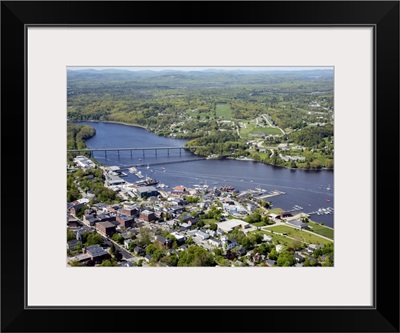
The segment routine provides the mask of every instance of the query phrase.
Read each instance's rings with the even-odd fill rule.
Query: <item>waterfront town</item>
[[[103,166],[86,156],[76,156],[67,169],[69,191],[75,191],[74,195],[67,195],[67,265],[72,266],[165,267],[184,266],[237,267],[252,267],[256,266],[273,267],[312,267],[333,266],[333,229],[311,220],[299,205],[286,212],[272,204],[274,197],[285,195],[282,191],[258,188],[239,191],[229,184],[214,187],[201,182],[190,187],[179,184],[163,184],[154,179],[144,175],[134,166],[125,169],[118,166]],[[124,179],[129,173],[136,175],[138,180],[130,183]],[[332,208],[318,211],[318,215],[334,213]]]

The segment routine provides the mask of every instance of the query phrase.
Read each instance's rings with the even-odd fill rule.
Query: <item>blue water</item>
[[[157,157],[154,150],[145,151],[144,156],[142,151],[131,152],[127,151],[115,152],[97,152],[93,155],[101,164],[124,166],[140,164],[145,164],[139,168],[144,176],[148,176],[171,187],[178,185],[191,187],[195,184],[206,184],[210,187],[220,187],[224,185],[229,185],[239,190],[262,188],[268,191],[279,190],[286,194],[266,199],[272,202],[273,206],[288,210],[292,210],[295,205],[302,207],[298,212],[310,213],[321,208],[334,207],[334,184],[333,171],[317,171],[293,170],[267,165],[259,162],[231,160],[201,160],[168,164],[163,162],[179,161],[199,158],[186,150],[169,150],[161,150],[157,152]],[[78,124],[88,124],[96,129],[96,135],[85,142],[89,148],[174,147],[182,147],[186,141],[158,136],[142,128],[110,123],[92,122],[84,122]],[[324,215],[312,214],[311,219],[317,222],[322,222],[326,225],[333,227],[334,223],[334,214]],[[134,174],[128,174],[124,179],[131,182],[139,180]],[[153,166],[152,163],[162,163]],[[148,162],[151,167],[146,168]]]

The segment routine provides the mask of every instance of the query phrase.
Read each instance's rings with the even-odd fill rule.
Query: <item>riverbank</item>
[[[258,162],[263,164],[290,170],[295,171],[295,170],[316,171],[333,171],[333,168],[323,168],[315,169],[303,167],[299,167],[293,168],[289,166],[281,165],[274,165],[274,164],[262,161],[258,161],[257,159],[246,157],[241,158],[239,157],[214,157],[200,155],[194,152],[192,153],[198,156],[204,157],[207,159],[229,159],[241,161],[249,161]],[[137,124],[128,123],[115,121],[103,120],[102,121],[96,120],[86,120],[86,122],[93,123],[106,123],[122,125],[140,128],[144,129],[149,132],[161,137],[165,137],[173,139],[182,139],[180,138],[175,138],[170,136],[166,136],[158,134],[150,130],[145,126]]]
[[[118,124],[127,126],[136,127],[142,128],[147,130],[148,131],[149,131],[148,128],[142,125],[136,124],[127,123],[115,121],[101,120],[102,121],[96,120],[85,120],[85,122],[100,123],[105,123]]]

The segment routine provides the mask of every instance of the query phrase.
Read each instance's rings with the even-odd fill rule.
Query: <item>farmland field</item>
[[[217,104],[216,107],[216,115],[217,117],[221,117],[227,120],[231,120],[232,118],[232,114],[231,109],[229,104]]]

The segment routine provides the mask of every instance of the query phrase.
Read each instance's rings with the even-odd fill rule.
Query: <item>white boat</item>
[[[149,164],[150,163],[148,163],[146,168],[149,169],[150,169]]]

